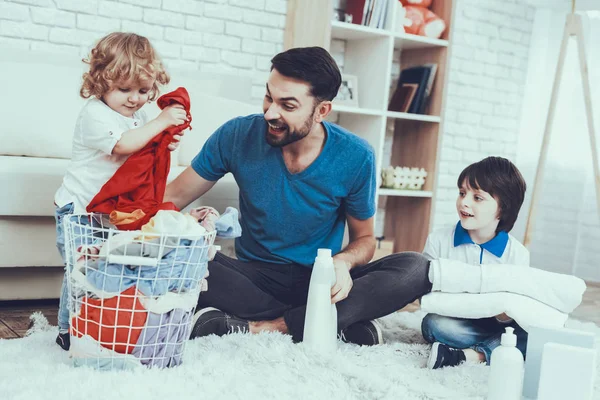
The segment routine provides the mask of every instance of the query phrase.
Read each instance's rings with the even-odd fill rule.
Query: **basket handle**
[[[158,265],[159,261],[157,258],[136,256],[120,255],[110,254],[107,256],[108,263],[112,263],[130,265],[142,266],[155,267]]]

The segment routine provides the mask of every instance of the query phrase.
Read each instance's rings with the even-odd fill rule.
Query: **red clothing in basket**
[[[117,296],[102,300],[83,297],[81,308],[78,316],[72,318],[70,332],[77,337],[88,335],[97,341],[104,347],[122,354],[131,354],[146,323],[148,313],[139,301],[137,288],[133,286]]]

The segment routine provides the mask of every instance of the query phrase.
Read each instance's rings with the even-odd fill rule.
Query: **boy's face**
[[[462,227],[467,230],[484,230],[491,233],[495,231],[499,223],[499,208],[497,200],[488,193],[480,189],[473,189],[466,180],[460,187],[456,203],[457,210]]]
[[[315,99],[310,93],[310,87],[308,83],[284,76],[273,68],[266,85],[266,92],[263,102],[264,117],[268,124],[266,135],[267,142],[274,147],[282,147],[302,139],[310,133],[315,123],[320,123],[320,119],[316,115]]]
[[[126,117],[131,118],[135,112],[142,108],[149,101],[150,92],[154,84],[154,80],[146,80],[138,82],[114,82],[108,92],[103,95],[101,100],[113,110]]]

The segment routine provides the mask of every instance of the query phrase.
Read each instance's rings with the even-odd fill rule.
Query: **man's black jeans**
[[[283,316],[289,331],[294,341],[302,341],[307,300],[311,269],[297,264],[276,264],[261,262],[243,262],[217,253],[215,259],[209,263],[208,291],[200,293],[198,308],[214,307],[232,315],[252,321],[272,320]],[[337,303],[338,330],[341,331],[356,322],[370,320],[382,317],[398,310],[429,292],[432,286],[428,278],[429,260],[419,253],[405,252],[391,255],[363,266],[354,268],[350,271],[353,282],[353,286],[347,298]]]

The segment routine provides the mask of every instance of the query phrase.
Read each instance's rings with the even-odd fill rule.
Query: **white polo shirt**
[[[529,251],[516,239],[511,235],[503,231],[498,233],[492,240],[480,245],[473,242],[468,233],[462,226],[459,221],[456,225],[434,231],[428,237],[423,253],[427,258],[434,259],[442,258],[462,261],[469,264],[507,264],[524,265],[529,266],[530,260]]]
[[[147,123],[146,113],[139,109],[130,119],[113,110],[100,100],[92,97],[83,107],[78,117],[73,135],[72,156],[61,186],[56,192],[54,200],[57,206],[61,207],[69,203],[74,203],[74,213],[85,213],[87,206],[104,185],[126,160],[128,156],[112,154],[113,149],[123,133],[129,130],[141,127]]]

